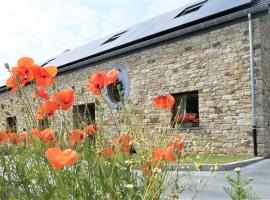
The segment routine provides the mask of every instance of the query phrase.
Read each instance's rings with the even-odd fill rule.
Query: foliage
[[[229,195],[232,200],[255,200],[259,198],[252,192],[252,188],[250,185],[252,178],[246,179],[242,178],[241,175],[241,169],[239,168],[235,168],[236,178],[232,178],[231,176],[227,176],[226,178],[227,182],[230,186],[231,187],[224,187],[224,191]]]

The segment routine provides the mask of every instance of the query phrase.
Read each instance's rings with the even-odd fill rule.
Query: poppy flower
[[[35,81],[36,79],[36,84],[40,86],[49,86],[54,83],[54,78],[56,75],[58,70],[57,69],[55,66],[52,66],[44,67],[37,66],[33,68],[34,75]]]
[[[94,135],[96,132],[97,131],[101,129],[101,126],[97,124],[89,124],[86,128],[86,132],[90,135]]]
[[[55,101],[49,101],[47,102],[46,102],[40,105],[35,116],[36,119],[41,120],[43,119],[45,115],[52,116],[54,113],[58,108],[58,103]]]
[[[114,157],[115,153],[114,152],[111,148],[107,147],[103,149],[99,152],[99,155],[102,157],[112,157],[110,158]]]
[[[45,144],[49,142],[52,144],[54,143],[55,139],[55,135],[53,130],[49,128],[45,129],[40,133],[40,138],[43,144]]]
[[[164,149],[160,148],[154,148],[150,150],[153,154],[153,160],[160,160],[171,161],[175,161],[177,158],[174,156],[173,151],[174,148],[173,145],[170,145]]]
[[[178,152],[182,152],[184,148],[183,138],[182,137],[178,137],[173,141],[174,140],[169,141],[169,146],[172,145]]]
[[[131,148],[132,150],[132,143],[133,139],[132,135],[128,134],[124,134],[122,135],[117,137],[113,140],[113,144],[117,146],[119,146],[117,147],[121,150],[119,151],[123,151],[127,153],[130,152]]]
[[[36,93],[31,96],[34,98],[40,98],[46,100],[50,99],[49,98],[49,94],[48,96],[46,89],[43,87],[39,87],[36,92]]]
[[[8,139],[10,143],[16,143],[17,134],[13,133],[8,133],[7,136],[8,134]]]
[[[74,91],[73,89],[65,89],[67,90],[63,90],[59,92],[54,95],[53,95],[51,99],[55,101],[59,104],[59,108],[62,110],[67,110],[72,107],[75,100]]]
[[[23,76],[19,75],[15,75],[13,74],[6,82],[6,86],[10,88],[11,88],[11,92],[13,92],[18,88],[20,88],[24,86],[27,82],[28,81],[24,80]]]
[[[107,84],[115,84],[118,79],[119,74],[119,70],[115,68],[116,69],[113,69],[107,72],[106,76],[107,80]]]
[[[19,135],[15,138],[15,143],[18,144],[24,142],[28,144],[32,143],[31,142],[31,139],[28,134],[23,133]]]
[[[13,74],[22,76],[23,79],[28,82],[33,80],[34,78],[33,69],[35,65],[33,59],[28,57],[21,57],[17,62],[17,67],[13,67],[11,71],[12,71],[12,75]]]
[[[48,149],[47,150],[45,153],[46,156],[49,160],[51,164],[55,170],[59,170],[65,166],[67,165],[71,165],[75,163],[76,163],[79,158],[79,156],[77,152],[75,150],[67,149],[63,151],[59,148],[57,147],[53,147]]]
[[[81,143],[85,142],[85,138],[86,134],[84,130],[77,129],[75,130],[71,133],[70,141],[72,145],[74,145],[79,142]]]
[[[158,96],[153,99],[153,104],[157,107],[163,109],[169,109],[174,105],[175,101],[174,97],[171,95],[166,95],[164,96]]]
[[[107,84],[107,78],[105,74],[102,72],[98,71],[90,77],[89,82],[86,86],[88,90],[89,89],[92,92],[97,95],[101,95],[101,92]]]
[[[41,138],[41,134],[38,128],[35,128],[31,130],[31,132],[35,137],[40,138]]]
[[[5,132],[0,132],[0,143],[5,142],[7,142],[9,139],[8,134]]]

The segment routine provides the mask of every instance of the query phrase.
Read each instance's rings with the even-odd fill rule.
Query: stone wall
[[[248,22],[244,21],[211,30],[188,37],[182,38],[112,59],[75,71],[58,76],[56,80],[60,88],[75,87],[78,94],[87,82],[89,75],[97,70],[108,70],[112,64],[120,63],[126,66],[130,77],[131,87],[130,95],[127,105],[137,114],[137,125],[144,128],[145,133],[155,137],[156,132],[161,126],[170,129],[170,112],[157,110],[151,103],[151,99],[157,95],[194,91],[199,91],[199,109],[202,129],[194,131],[194,135],[204,132],[208,140],[212,143],[211,150],[216,153],[227,154],[253,154],[251,119],[251,98],[248,29]],[[265,31],[269,32],[269,18],[254,19],[254,36],[257,101],[258,106],[257,110],[259,135],[259,155],[269,154],[269,133],[269,120],[270,116],[269,97],[270,88],[269,70],[268,69],[270,61],[269,54],[264,49],[269,50],[269,38]],[[94,96],[88,92],[78,95],[78,105],[84,101],[94,102]],[[6,93],[0,96],[1,103],[9,103],[10,96]],[[108,125],[112,125],[112,119],[109,114],[107,106],[105,115]],[[19,118],[19,127],[24,123]],[[118,116],[122,113],[114,111]]]

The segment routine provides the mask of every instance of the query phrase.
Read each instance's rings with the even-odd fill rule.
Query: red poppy
[[[54,66],[43,67],[37,66],[33,68],[34,75],[36,82],[37,85],[42,86],[49,86],[54,83],[54,77],[56,76],[58,69]]]
[[[27,82],[28,81],[24,80],[23,76],[19,75],[15,75],[13,74],[6,82],[6,86],[11,88],[11,92],[15,91],[18,88],[20,88],[24,86]]]
[[[182,152],[184,148],[183,138],[182,137],[178,137],[174,140],[169,141],[169,146],[173,145],[172,146],[179,152]]]
[[[98,71],[90,77],[89,82],[86,86],[88,90],[89,89],[92,92],[97,95],[101,95],[101,91],[103,90],[107,83],[107,79],[105,74],[102,72]]]
[[[35,128],[31,130],[31,132],[35,137],[40,138],[41,138],[41,134],[39,128]]]
[[[8,139],[10,143],[16,143],[17,134],[13,133],[8,133]]]
[[[51,143],[49,144],[53,144],[55,140],[55,135],[53,130],[49,128],[45,129],[40,133],[40,139],[41,139],[43,144],[45,144],[49,142]]]
[[[71,165],[75,163],[76,163],[79,158],[79,156],[77,152],[75,150],[67,149],[63,151],[60,148],[56,147],[51,147],[53,148],[49,148],[45,153],[46,156],[49,160],[51,164],[55,170],[59,170],[65,166],[67,165]]]
[[[54,96],[53,95],[51,99],[55,101],[59,104],[59,108],[62,110],[67,110],[72,107],[75,100],[74,91],[73,89],[65,89],[67,90],[63,90],[57,93]]]
[[[58,103],[55,101],[49,101],[47,102],[46,102],[40,105],[40,107],[39,107],[35,116],[36,119],[41,120],[43,119],[45,115],[52,116],[54,113],[58,108]]]
[[[28,57],[21,57],[17,62],[17,67],[13,67],[12,70],[12,72],[13,74],[22,76],[23,79],[27,82],[32,81],[34,78],[33,69],[35,65],[33,59]]]
[[[123,135],[116,137],[113,142],[114,145],[118,146],[119,150],[122,151],[126,152],[126,153],[130,152],[130,150],[132,147],[132,143],[133,139],[132,135],[128,134],[123,134]]]
[[[28,144],[32,143],[31,142],[31,139],[28,134],[23,133],[19,135],[18,135],[15,140],[15,143],[18,144],[24,142]]]
[[[157,107],[163,109],[169,109],[174,105],[175,101],[174,97],[171,95],[166,95],[164,96],[158,96],[153,99],[153,104]]]
[[[114,157],[115,153],[114,152],[111,148],[107,147],[103,149],[99,152],[99,155],[102,157],[112,157],[110,158]]]
[[[0,144],[1,142],[5,142],[9,141],[9,138],[7,133],[5,132],[0,132]]]
[[[106,76],[107,80],[107,84],[115,84],[118,78],[119,74],[119,70],[115,68],[116,69],[113,69],[107,72]]]
[[[173,145],[170,145],[164,149],[160,148],[154,148],[150,150],[153,154],[153,160],[160,160],[171,161],[175,161],[177,158],[174,156],[173,151],[174,148]]]
[[[48,100],[49,99],[49,95],[47,93],[45,88],[43,87],[39,87],[36,92],[36,93],[31,96],[34,98],[42,98],[40,99]]]
[[[86,132],[90,135],[94,135],[96,132],[97,131],[101,129],[101,126],[97,124],[89,124],[86,129]]]
[[[72,145],[74,145],[79,142],[81,143],[85,142],[85,138],[86,134],[84,130],[77,129],[75,130],[71,133],[70,141]]]

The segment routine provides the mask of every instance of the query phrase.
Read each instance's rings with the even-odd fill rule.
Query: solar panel
[[[116,34],[93,41],[90,43],[70,51],[65,52],[49,63],[47,64],[54,64],[59,66],[67,64],[94,55],[119,46],[159,33],[159,32],[168,30],[174,28],[181,27],[181,26],[210,16],[216,14],[250,3],[250,0],[200,0],[195,2],[184,7],[179,8],[156,17],[123,30],[124,31],[129,30],[122,34],[116,39],[107,43],[105,42]],[[200,4],[201,3],[203,4],[197,9],[192,9],[192,5]],[[187,13],[183,15],[182,12],[186,12]],[[182,15],[178,17],[178,15]]]

